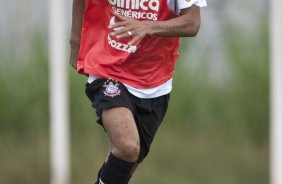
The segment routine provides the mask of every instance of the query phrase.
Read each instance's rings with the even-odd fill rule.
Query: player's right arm
[[[190,7],[182,10],[179,16],[174,18],[162,21],[142,21],[127,17],[117,14],[115,15],[120,21],[108,27],[113,30],[110,35],[117,37],[115,38],[121,39],[129,37],[133,37],[131,41],[127,44],[132,45],[139,40],[143,39],[146,36],[150,36],[173,37],[194,37],[198,32],[200,25],[201,21],[200,14],[200,7],[196,5],[193,5]]]
[[[82,28],[83,18],[86,2],[86,0],[73,0],[72,19],[72,23],[70,39],[71,52],[70,59],[70,63],[72,66],[72,67],[76,68],[77,60],[79,52],[81,36],[81,32]]]

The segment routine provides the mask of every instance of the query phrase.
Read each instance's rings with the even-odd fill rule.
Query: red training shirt
[[[173,18],[177,16],[168,4],[168,0],[87,0],[82,30],[81,43],[77,66],[78,73],[92,75],[98,77],[103,77],[112,78],[133,87],[144,89],[157,87],[171,79],[173,75],[175,63],[178,56],[179,41],[179,37],[166,37],[148,36],[141,40],[132,46],[126,45],[132,38],[121,39],[119,40],[109,35],[113,31],[107,27],[115,22],[114,12],[120,15],[129,17],[140,20],[161,21]]]

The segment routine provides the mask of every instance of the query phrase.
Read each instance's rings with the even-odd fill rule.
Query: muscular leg
[[[116,107],[112,108],[103,110],[102,115],[102,120],[104,128],[105,128],[110,141],[110,154],[106,163],[101,170],[100,175],[100,183],[111,184],[127,184],[134,168],[136,166],[136,162],[138,158],[140,147],[140,143],[138,131],[132,114],[130,110],[126,108],[120,107]]]
[[[140,147],[140,143],[138,131],[132,114],[130,110],[126,108],[122,107],[116,107],[112,108],[103,110],[102,115],[102,120],[104,128],[105,128],[110,141],[111,147],[110,149],[112,154],[118,158],[130,162],[135,162],[138,158]]]

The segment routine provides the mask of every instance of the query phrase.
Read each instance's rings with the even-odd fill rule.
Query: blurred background
[[[200,32],[196,38],[182,38],[181,55],[178,61],[174,81],[174,87],[167,115],[152,147],[151,153],[137,171],[131,183],[136,184],[246,184],[267,184],[269,179],[269,154],[268,131],[269,127],[268,86],[269,51],[268,46],[268,2],[263,0],[235,1],[208,0],[208,7],[202,9],[202,24]],[[50,182],[49,148],[48,63],[47,1],[31,0],[0,0],[0,120],[0,184],[46,184]],[[85,77],[79,75],[69,66],[71,130],[71,178],[73,184],[92,183],[107,151],[107,142],[103,129],[95,123],[96,119],[95,113],[84,93]],[[70,28],[71,14],[71,1],[68,5],[68,29]]]

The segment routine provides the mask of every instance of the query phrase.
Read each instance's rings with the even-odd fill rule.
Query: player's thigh
[[[114,146],[122,145],[124,143],[128,143],[128,141],[132,141],[132,144],[138,144],[139,146],[139,136],[135,121],[132,113],[128,108],[120,107],[114,107],[107,109],[103,109],[102,114],[102,121],[103,125],[106,130],[107,134],[109,137],[111,144]]]

